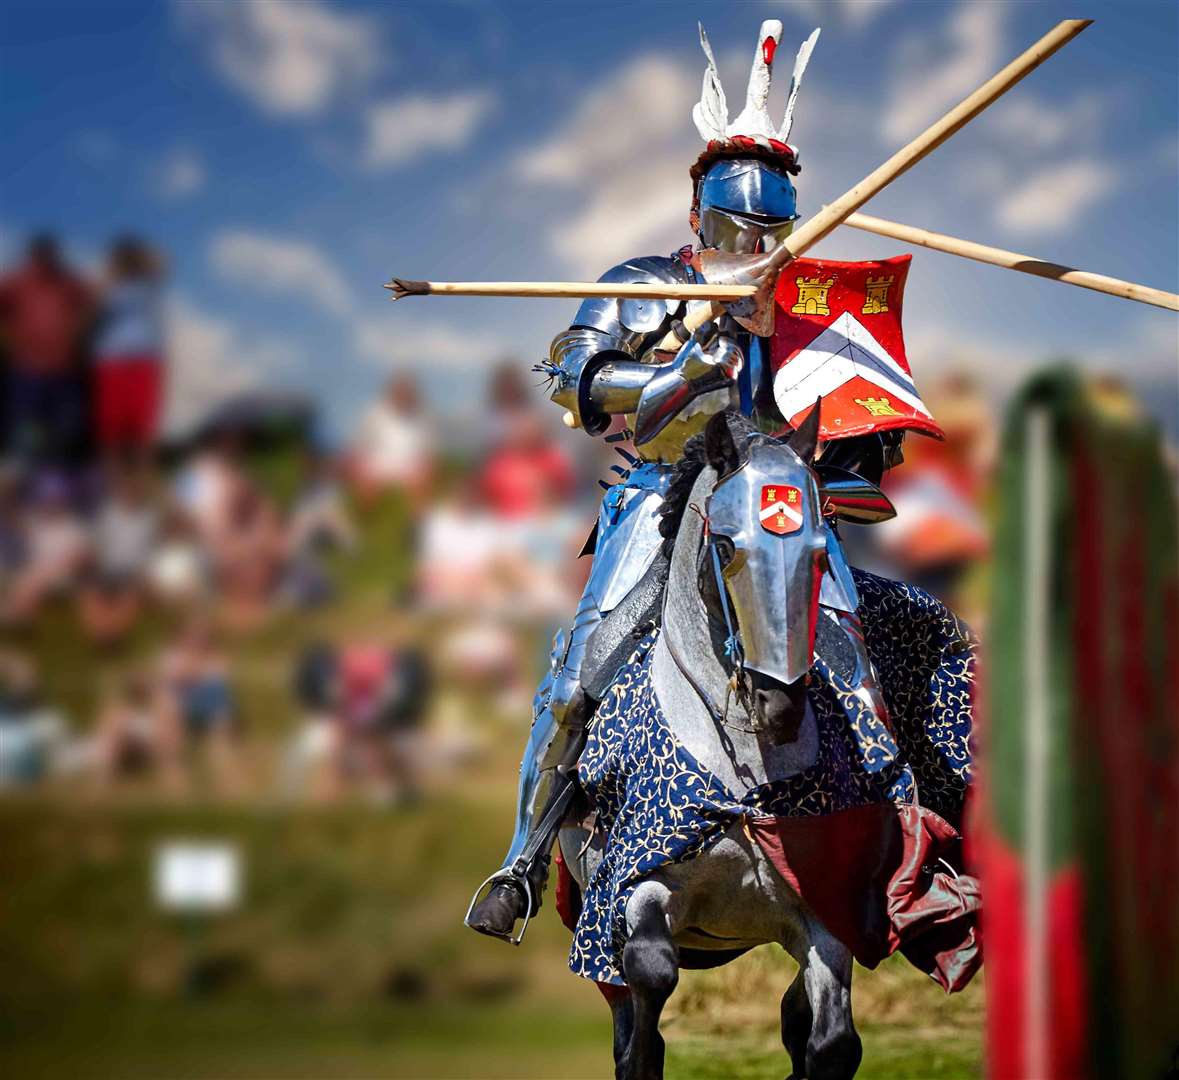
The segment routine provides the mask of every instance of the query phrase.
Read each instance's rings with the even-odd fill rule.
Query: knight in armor
[[[638,456],[627,455],[629,472],[605,492],[592,541],[593,565],[569,633],[556,636],[550,670],[534,698],[532,730],[521,764],[515,831],[501,868],[479,887],[465,921],[476,931],[516,942],[515,927],[539,908],[551,848],[575,783],[576,765],[595,706],[626,658],[635,629],[657,614],[666,576],[660,555],[659,511],[684,445],[717,412],[736,407],[769,432],[781,432],[788,426],[773,399],[767,340],[750,334],[726,317],[687,336],[680,321],[687,311],[684,301],[594,298],[583,302],[570,326],[554,337],[545,369],[553,378],[552,397],[589,436],[605,435],[617,416],[624,416]],[[689,172],[694,186],[690,222],[701,247],[743,254],[770,251],[790,236],[797,215],[794,179],[800,171],[798,150],[788,142],[800,80],[819,33],[817,29],[798,51],[783,122],[775,126],[765,107],[782,24],[772,19],[761,24],[744,110],[730,124],[711,48],[702,27],[700,40],[708,61],[702,99],[692,110],[695,123],[707,146]],[[851,686],[881,714],[885,710],[858,623],[856,588],[833,525],[828,522],[827,559],[820,595],[823,614],[839,632],[839,646],[850,661]],[[900,461],[901,431],[889,430],[826,442],[822,460],[878,484],[884,470]],[[634,257],[605,272],[602,282],[701,283],[690,245],[671,255]],[[660,348],[670,332],[677,334],[676,351]]]

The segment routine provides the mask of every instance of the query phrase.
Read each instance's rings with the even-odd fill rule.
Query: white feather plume
[[[806,68],[820,33],[820,28],[816,28],[800,47],[797,54],[787,99],[783,122],[777,137],[781,142],[787,142],[793,123],[794,111],[802,76]]]
[[[773,137],[774,129],[767,107],[772,74],[772,63],[766,63],[764,45],[767,38],[773,40],[776,49],[782,34],[782,23],[777,20],[766,20],[761,24],[749,78],[745,108],[727,129],[729,135],[744,135],[757,138]]]
[[[701,100],[693,107],[692,116],[699,133],[706,142],[725,138],[728,120],[727,104],[713,53],[709,41],[702,24],[698,24],[701,45],[708,61],[703,80]]]

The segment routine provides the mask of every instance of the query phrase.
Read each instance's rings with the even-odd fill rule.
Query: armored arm
[[[681,305],[678,301],[596,298],[583,302],[571,327],[556,336],[550,348],[549,369],[557,380],[551,398],[571,412],[588,433],[595,435],[605,430],[614,414],[635,413],[639,443],[653,437],[689,400],[734,379],[742,364],[742,353],[729,333],[719,334],[711,325],[686,340],[673,360],[664,364],[643,363],[640,358],[662,339]],[[677,258],[648,257],[629,261],[609,271],[600,280],[607,282],[659,281],[690,282],[692,272]]]

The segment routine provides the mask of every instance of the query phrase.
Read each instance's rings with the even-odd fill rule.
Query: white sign
[[[241,855],[235,846],[222,843],[171,842],[160,846],[156,852],[154,867],[154,886],[156,901],[163,908],[173,910],[218,912],[231,910],[239,904],[241,892]]]

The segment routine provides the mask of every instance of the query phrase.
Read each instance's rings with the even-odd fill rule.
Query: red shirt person
[[[88,421],[82,361],[84,339],[93,314],[93,295],[89,287],[64,264],[54,237],[43,235],[34,238],[29,246],[25,265],[0,278],[0,333],[7,359],[4,382],[4,432],[10,451],[39,460],[56,460],[76,454],[84,442]]]
[[[568,500],[575,483],[574,471],[566,453],[548,435],[539,419],[533,415],[524,413],[515,416],[503,442],[488,455],[480,475],[480,488],[492,512],[499,518],[513,520],[533,518]]]
[[[165,337],[163,315],[162,279],[164,270],[161,258],[134,236],[118,239],[111,248],[94,352],[94,429],[100,447],[105,450],[148,450],[155,441],[163,402]]]

